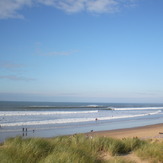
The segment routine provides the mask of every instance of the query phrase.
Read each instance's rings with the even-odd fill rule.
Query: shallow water
[[[6,138],[15,136],[19,135],[25,137],[49,137],[63,135],[85,132],[89,132],[92,130],[97,131],[104,130],[108,130],[141,126],[160,123],[163,123],[163,104],[124,104],[94,103],[58,103],[21,102],[0,102],[0,126],[1,124],[0,133],[0,141],[4,141]]]

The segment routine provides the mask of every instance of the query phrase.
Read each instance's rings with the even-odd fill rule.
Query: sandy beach
[[[107,131],[96,131],[98,132],[94,131],[89,133],[87,133],[87,135],[92,136],[99,136],[110,137],[122,139],[123,138],[130,138],[137,137],[141,139],[163,139],[163,123],[159,124],[153,125],[151,125],[140,127],[124,129],[111,130]]]

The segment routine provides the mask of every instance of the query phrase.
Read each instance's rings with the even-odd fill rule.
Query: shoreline
[[[128,128],[119,129],[107,130],[99,131],[85,132],[70,134],[63,135],[53,136],[52,135],[47,137],[41,136],[39,136],[37,137],[48,139],[50,138],[54,138],[60,136],[70,136],[78,134],[83,134],[90,137],[108,137],[120,139],[127,138],[132,138],[136,137],[140,139],[156,139],[163,140],[163,123],[158,123],[160,124],[148,125],[143,126]],[[0,141],[0,143],[3,143],[5,141],[5,137],[4,139]],[[34,138],[38,136],[34,136],[30,135],[29,136],[29,137]],[[11,136],[7,138],[14,137],[16,137],[11,135]],[[32,130],[30,133],[33,133]],[[25,136],[25,138],[29,138],[27,137]],[[27,133],[29,134],[29,132]]]
[[[137,137],[141,139],[158,139],[162,138],[163,140],[163,123],[159,123],[161,124],[148,125],[139,127],[130,128],[118,129],[112,130],[96,131],[85,133],[87,136],[94,136],[111,137],[121,139],[126,138],[130,138]]]

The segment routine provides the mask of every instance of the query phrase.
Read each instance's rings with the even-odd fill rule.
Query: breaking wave
[[[113,110],[125,111],[126,109],[126,111],[135,110],[162,110],[163,108],[163,107],[141,107],[137,108],[110,108]]]
[[[96,110],[92,111],[47,111],[49,112],[45,111],[38,111],[40,112],[36,111],[14,111],[0,112],[0,116],[29,116],[33,115],[31,116],[44,115],[49,115],[64,114],[82,114],[97,113],[98,111],[99,110]]]
[[[90,121],[94,121],[97,119],[93,118],[70,118],[68,119],[60,119],[50,120],[34,121],[23,122],[9,123],[5,123],[0,125],[3,127],[20,126],[27,126],[40,125],[57,124],[74,123],[86,122]],[[100,117],[99,116],[98,121],[107,120],[120,119],[127,118],[140,117],[153,115],[158,114],[162,111],[161,110],[157,110],[159,111],[149,113],[134,115],[117,116],[111,117]]]

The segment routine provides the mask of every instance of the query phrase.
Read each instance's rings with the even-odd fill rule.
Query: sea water
[[[142,126],[160,123],[163,123],[163,104],[132,104],[122,103],[124,104],[116,103],[66,103],[44,102],[0,102],[0,142],[4,141],[7,138],[16,136],[31,137],[49,137],[79,133],[94,131],[109,130],[127,128]]]

